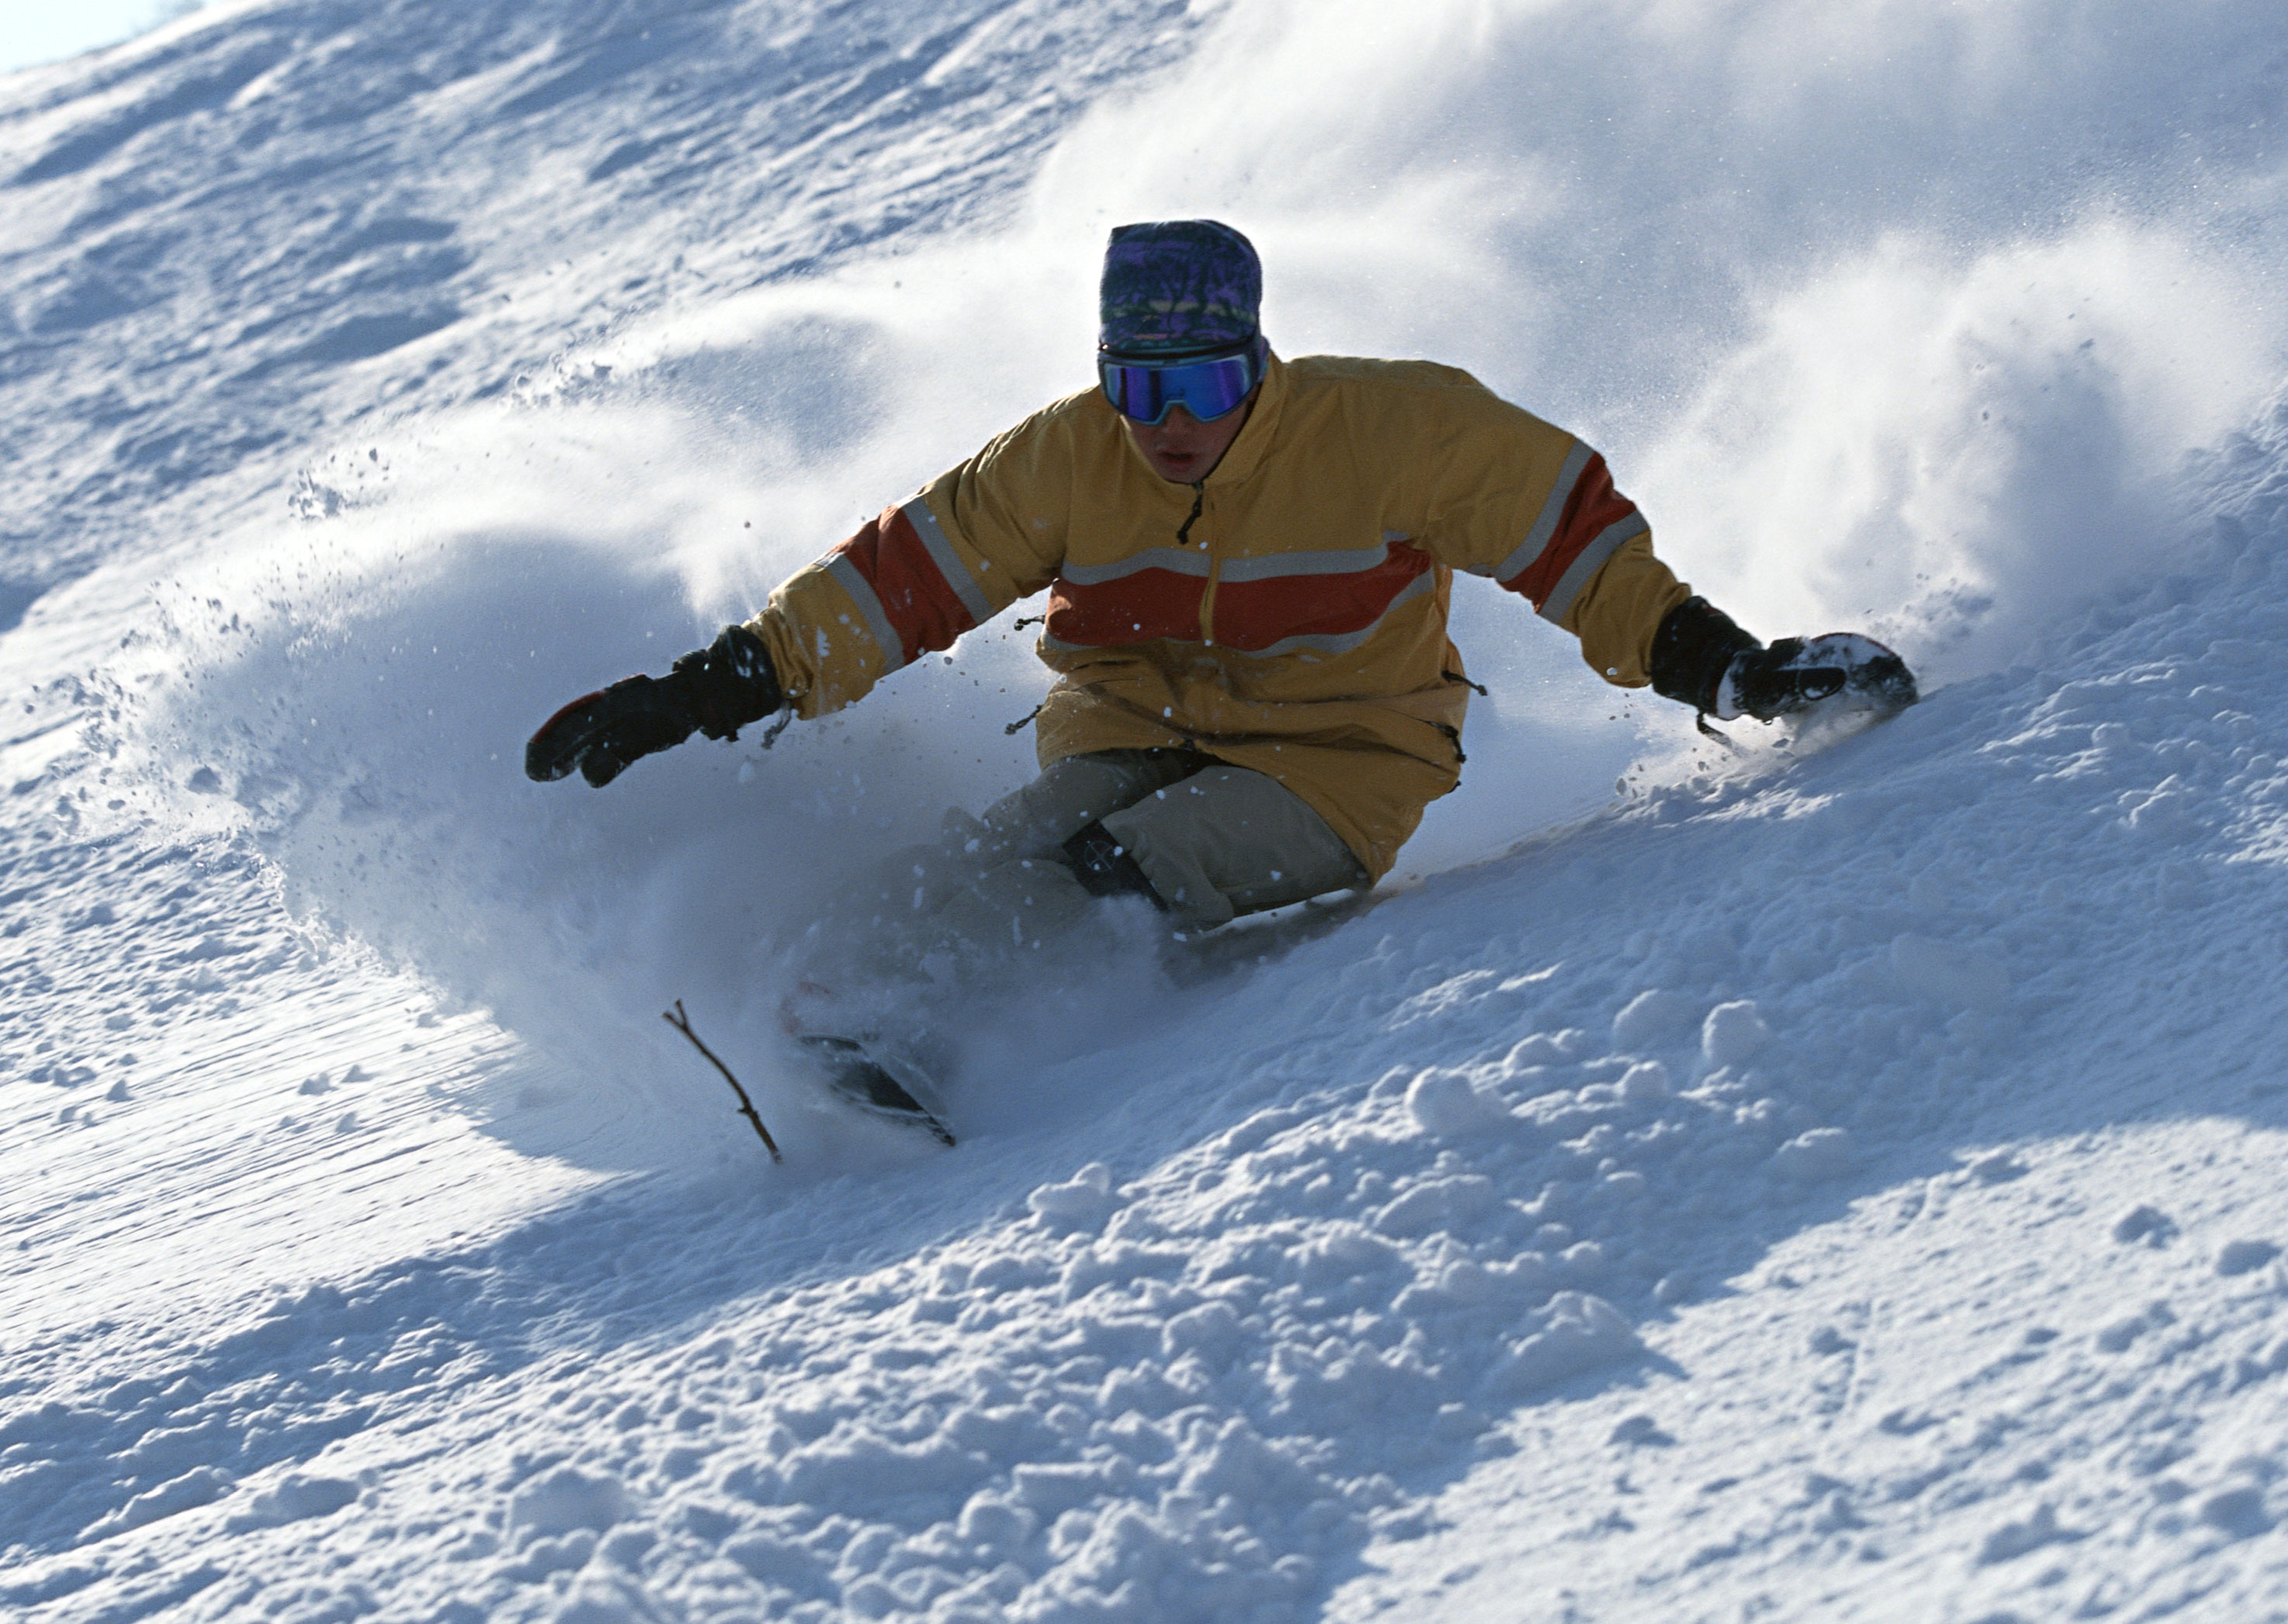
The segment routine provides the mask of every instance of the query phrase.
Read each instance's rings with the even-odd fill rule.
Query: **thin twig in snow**
[[[741,1113],[750,1120],[775,1164],[783,1162],[781,1151],[761,1119],[747,1092],[729,1069],[693,1031],[681,1001],[677,1000],[672,1012],[663,1012],[663,1018],[681,1032],[706,1059],[710,1061],[729,1083],[739,1098]]]

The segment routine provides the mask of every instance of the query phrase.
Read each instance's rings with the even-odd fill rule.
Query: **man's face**
[[[1162,479],[1188,485],[1204,479],[1221,459],[1251,416],[1258,388],[1239,406],[1208,423],[1202,423],[1180,405],[1172,407],[1159,424],[1147,424],[1132,419],[1123,419],[1140,452]]]

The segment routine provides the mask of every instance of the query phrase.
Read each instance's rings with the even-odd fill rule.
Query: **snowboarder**
[[[1764,646],[1680,582],[1653,555],[1648,525],[1590,446],[1491,393],[1466,372],[1428,362],[1275,355],[1259,328],[1261,267],[1248,239],[1219,221],[1126,225],[1112,231],[1101,278],[1099,387],[1061,400],[1013,428],[780,585],[762,611],[657,677],[633,676],[567,705],[530,739],[528,775],[607,784],[632,761],[700,733],[719,741],[784,708],[810,719],[854,703],[885,677],[1045,589],[1050,594],[1037,652],[1059,678],[1037,715],[1040,776],[976,820],[959,817],[913,889],[935,944],[1051,941],[1107,897],[1134,897],[1188,929],[1379,880],[1433,800],[1458,786],[1469,679],[1446,630],[1453,572],[1486,575],[1579,640],[1585,659],[1612,684],[1642,686],[1717,717],[1781,717],[1825,700],[1887,710],[1913,701],[1913,678],[1889,649],[1852,635]]]

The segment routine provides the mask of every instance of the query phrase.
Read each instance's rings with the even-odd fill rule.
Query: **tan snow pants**
[[[1068,934],[1103,905],[1077,880],[1063,844],[1092,822],[1100,822],[1136,862],[1175,924],[1187,929],[1208,929],[1242,915],[1369,883],[1365,869],[1323,819],[1299,797],[1267,776],[1189,751],[1126,749],[1064,758],[976,818],[951,812],[940,841],[901,852],[887,865],[872,924],[878,954],[941,975],[965,959],[1037,948]]]
[[[1100,822],[1136,861],[1172,916],[1187,926],[1204,928],[1330,891],[1365,885],[1366,871],[1324,820],[1298,796],[1263,773],[1221,764],[1194,751],[1140,749],[1098,752],[1063,759],[988,811],[983,824],[999,834],[1008,858],[1062,866],[1062,844],[1091,822]]]

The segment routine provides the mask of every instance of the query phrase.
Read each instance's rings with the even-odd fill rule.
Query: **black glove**
[[[1808,639],[1788,638],[1766,647],[1704,599],[1695,596],[1668,613],[1656,633],[1649,664],[1655,691],[1724,719],[1745,715],[1769,721],[1839,696],[1840,709],[1895,712],[1916,702],[1919,694],[1911,674],[1895,652],[1858,634],[1831,634]]]
[[[729,626],[708,648],[680,657],[665,677],[631,677],[569,703],[549,718],[527,742],[526,773],[536,781],[553,781],[577,769],[591,786],[605,786],[635,759],[679,745],[696,731],[716,740],[735,740],[741,726],[776,712],[785,701],[767,651],[759,638],[743,626]]]
[[[1704,598],[1696,595],[1666,614],[1656,633],[1649,659],[1649,677],[1656,692],[1705,712],[1716,709],[1718,688],[1736,656],[1760,647],[1760,642]]]

